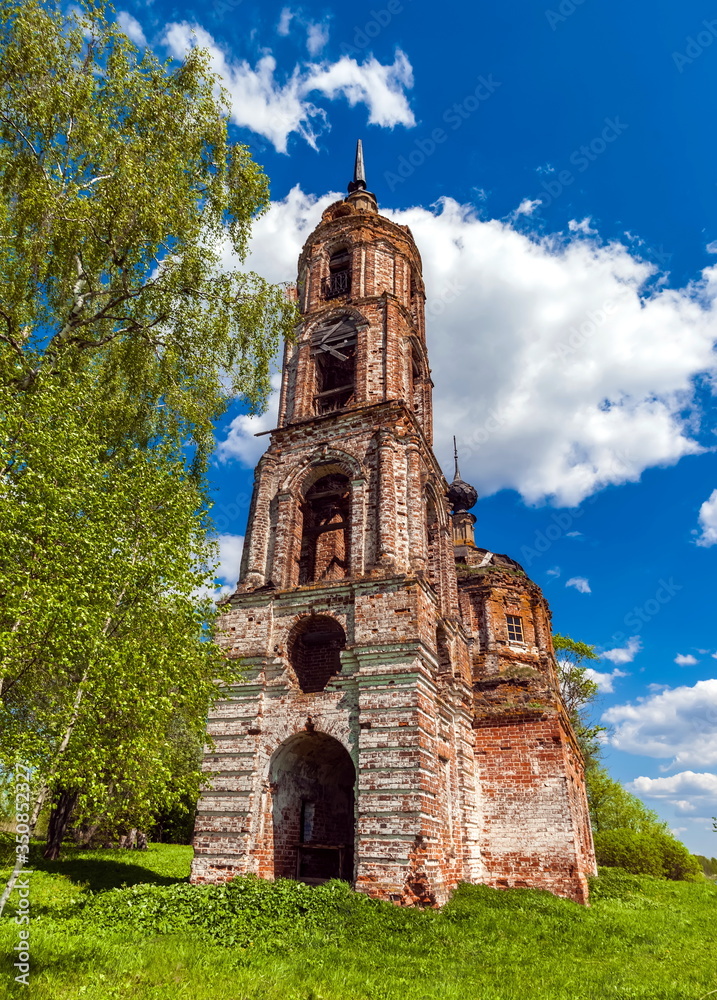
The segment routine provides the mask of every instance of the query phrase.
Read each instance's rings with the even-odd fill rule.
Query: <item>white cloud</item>
[[[589,583],[589,582],[586,578],[580,577],[574,577],[567,580],[565,586],[568,587],[574,587],[578,592],[587,594],[592,592]]]
[[[623,678],[630,675],[616,668],[610,673],[597,671],[592,668],[586,668],[585,672],[586,676],[597,684],[600,693],[612,693],[614,690],[614,679]]]
[[[576,537],[580,537],[582,536],[582,532],[578,531],[572,531],[567,533],[566,537],[574,538]]]
[[[554,578],[559,578],[561,574],[561,569],[558,565],[546,571],[546,575],[549,577]]]
[[[541,203],[540,199],[533,200],[525,198],[519,205],[515,211],[514,216],[526,215],[527,216],[533,214],[536,209]]]
[[[618,241],[605,245],[594,237],[531,238],[505,222],[480,220],[466,207],[446,198],[432,211],[418,207],[400,212],[381,210],[394,221],[410,226],[422,255],[429,304],[441,303],[426,322],[433,379],[436,450],[448,467],[455,427],[466,428],[460,444],[462,473],[485,496],[503,488],[516,489],[527,502],[573,506],[608,485],[638,481],[644,469],[676,463],[682,456],[702,452],[693,381],[700,372],[716,372],[714,355],[717,267],[705,269],[699,280],[678,290],[654,285],[655,268]],[[296,188],[259,220],[254,234],[251,267],[273,280],[295,280],[296,256],[332,196],[314,200]],[[480,372],[480,393],[465,372]]]
[[[195,596],[200,600],[208,599],[216,602],[234,592],[240,575],[241,556],[243,550],[244,536],[223,533],[216,536],[217,552],[219,563],[214,573],[214,586],[203,586],[196,589]],[[216,586],[218,582],[220,586]]]
[[[329,28],[327,24],[310,22],[307,26],[307,48],[309,53],[313,58],[321,52],[328,42],[329,38]]]
[[[219,565],[215,574],[216,578],[233,589],[239,579],[241,560],[244,542],[244,536],[226,533],[218,535],[217,539],[219,550]]]
[[[674,659],[675,663],[680,666],[687,666],[696,665],[699,661],[691,654],[677,654]]]
[[[128,38],[136,45],[142,47],[147,46],[147,41],[142,28],[138,20],[128,12],[120,10],[117,14],[117,21],[121,29]]]
[[[580,221],[574,220],[569,220],[568,225],[569,231],[582,233],[584,235],[595,235],[598,231],[592,228],[590,224],[592,220],[589,216]]]
[[[290,8],[284,7],[281,12],[279,22],[277,26],[277,33],[281,36],[285,36],[289,35],[291,22],[294,17],[294,13]]]
[[[654,778],[642,776],[627,784],[628,790],[641,797],[669,804],[681,815],[685,815],[697,812],[710,812],[717,804],[717,774],[708,772],[697,772],[686,770],[670,776]]]
[[[699,513],[699,522],[701,534],[696,541],[697,545],[705,547],[709,547],[717,543],[717,489],[715,489],[707,500],[701,505]]]
[[[604,652],[600,654],[602,658],[606,659],[616,664],[625,664],[633,661],[637,653],[641,650],[642,646],[641,640],[639,636],[633,636],[628,638],[626,646],[612,649]]]
[[[717,240],[713,241],[706,245],[706,251],[711,254],[717,254]]]
[[[311,72],[304,85],[306,92],[319,91],[329,98],[345,97],[351,106],[366,104],[369,110],[369,123],[387,127],[402,125],[409,127],[415,126],[415,119],[406,99],[404,91],[413,87],[413,71],[407,56],[398,48],[392,65],[382,65],[372,55],[360,65],[352,58],[344,56],[335,63],[311,67]]]
[[[392,64],[384,65],[371,55],[360,63],[345,55],[335,62],[297,64],[283,83],[276,79],[277,62],[269,51],[253,66],[245,60],[235,60],[201,27],[183,22],[168,25],[164,41],[173,57],[182,58],[191,47],[199,45],[209,52],[213,69],[220,77],[230,97],[232,122],[246,127],[270,140],[279,152],[286,152],[289,134],[298,133],[315,149],[318,135],[328,125],[326,111],[310,102],[308,94],[318,93],[331,100],[345,98],[351,106],[363,103],[369,109],[369,123],[391,128],[397,125],[414,126],[415,120],[404,92],[413,85],[412,68],[406,55],[398,49]],[[278,29],[284,27],[283,11]]]
[[[626,752],[658,758],[672,758],[671,766],[711,766],[717,764],[717,679],[697,681],[696,685],[673,688],[639,699],[635,702],[611,707],[603,715],[602,720],[615,727],[610,741],[613,746]]]
[[[248,467],[254,467],[268,445],[269,437],[266,432],[276,427],[280,395],[280,376],[275,374],[272,378],[272,390],[266,411],[258,416],[240,414],[232,420],[225,438],[217,445],[216,456],[222,463],[235,458]],[[257,437],[257,433],[263,436]]]

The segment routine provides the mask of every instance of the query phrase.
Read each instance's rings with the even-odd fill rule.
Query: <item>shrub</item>
[[[669,834],[656,831],[641,833],[628,828],[596,832],[594,836],[597,863],[602,866],[621,869],[632,874],[653,876],[676,880],[692,880],[701,873],[700,862],[690,854],[686,847]]]
[[[695,857],[701,866],[704,874],[708,877],[717,877],[717,858],[708,858],[705,856],[699,855],[695,855]]]
[[[700,863],[681,842],[668,834],[662,834],[655,838],[660,850],[662,863],[662,873],[663,877],[673,880],[689,881],[694,880],[702,874],[702,868]]]
[[[229,946],[247,947],[255,942],[268,950],[285,943],[294,934],[309,930],[329,914],[348,916],[353,911],[386,906],[354,892],[347,883],[333,880],[315,888],[289,880],[266,881],[250,875],[238,877],[223,885],[192,885],[184,883],[168,886],[139,884],[131,887],[104,892],[88,904],[84,917],[100,927],[132,927],[144,932],[168,933],[185,931],[190,928]]]
[[[662,876],[662,863],[661,854],[654,836],[625,828],[596,832],[594,838],[597,864],[602,866],[621,869],[632,874]]]

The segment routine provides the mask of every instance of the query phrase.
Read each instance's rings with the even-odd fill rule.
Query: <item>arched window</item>
[[[338,473],[332,473],[319,478],[306,493],[302,507],[303,521],[301,550],[299,568],[299,584],[341,579],[349,575],[350,484],[348,476]]]
[[[300,621],[288,638],[288,657],[302,691],[306,693],[322,692],[331,678],[341,671],[340,652],[345,648],[346,638],[343,628],[336,620],[327,616],[313,615]]]
[[[338,321],[334,320],[324,324],[313,332],[311,346],[316,368],[316,383],[315,408],[317,413],[327,413],[347,406],[353,398],[355,389],[355,373],[357,338],[357,326],[350,317],[341,317]]]
[[[342,247],[336,249],[331,256],[329,262],[329,275],[323,279],[323,296],[327,299],[349,294],[351,290],[351,257],[348,247]]]

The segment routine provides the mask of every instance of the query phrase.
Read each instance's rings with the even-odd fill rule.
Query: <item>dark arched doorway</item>
[[[347,751],[339,741],[325,734],[306,731],[290,737],[274,753],[270,765],[273,799],[274,875],[319,885],[332,877],[353,881],[354,849],[354,802],[355,768]]]

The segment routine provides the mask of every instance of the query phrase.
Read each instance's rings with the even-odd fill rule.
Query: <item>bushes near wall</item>
[[[641,832],[626,828],[598,831],[594,835],[597,863],[602,866],[622,869],[630,873],[649,875],[674,880],[693,880],[702,873],[702,866],[696,857],[690,854],[686,847],[669,834],[655,831]]]

